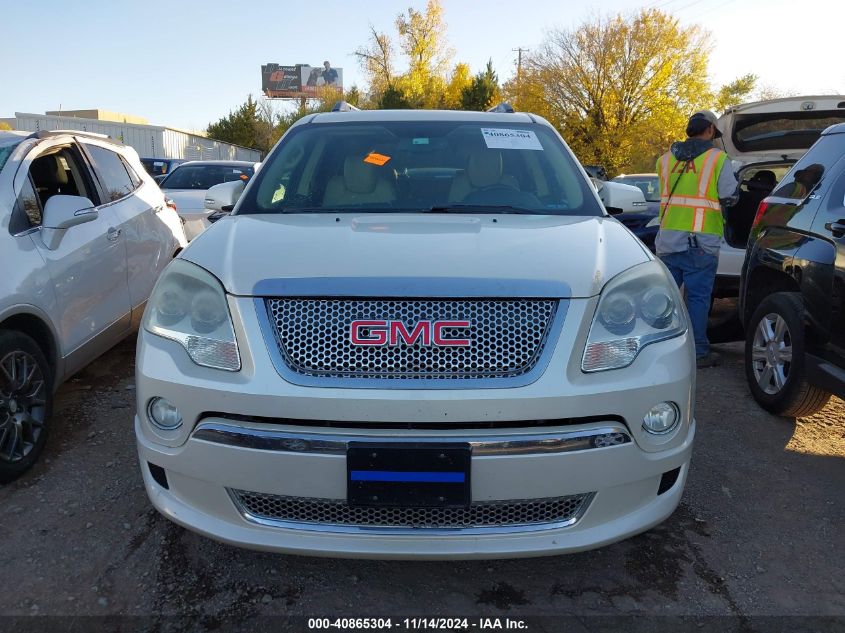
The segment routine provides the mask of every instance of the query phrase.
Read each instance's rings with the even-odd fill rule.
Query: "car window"
[[[168,164],[165,160],[149,159],[141,159],[142,165],[149,174],[154,176],[164,174],[168,171]]]
[[[15,207],[12,217],[12,225],[10,229],[13,234],[32,228],[35,228],[42,225],[42,209],[39,197],[29,177],[25,181],[22,189],[16,200]]]
[[[118,200],[131,193],[136,188],[132,181],[121,157],[117,153],[95,145],[86,144],[86,148],[91,157],[96,175],[106,193],[106,202]]]
[[[838,172],[836,176],[835,182],[828,197],[826,205],[827,210],[841,212],[845,209],[845,160],[838,166]]]
[[[132,167],[126,160],[121,157],[121,161],[129,176],[132,184],[132,190],[134,191],[144,183]]]
[[[643,193],[646,201],[654,202],[660,200],[659,185],[659,180],[657,176],[620,176],[613,179],[613,181],[623,184],[638,187]]]
[[[780,183],[779,187],[773,192],[773,196],[778,197],[803,200],[820,184],[824,177],[826,172],[842,159],[845,154],[845,145],[842,135],[829,135],[821,138],[793,167]]]
[[[49,149],[38,156],[32,161],[29,173],[32,180],[42,208],[46,206],[47,200],[55,194],[70,195],[86,197],[93,201],[97,198],[93,196],[87,170],[83,165],[81,158],[75,149],[69,146],[64,146]]]
[[[164,189],[175,189],[204,190],[221,183],[239,180],[248,181],[253,175],[255,170],[251,167],[216,165],[194,165],[184,164],[175,168],[159,185]]]
[[[1,170],[14,150],[21,141],[17,139],[7,144],[0,145],[0,168]]]
[[[546,214],[601,215],[602,211],[579,167],[554,132],[544,126],[529,123],[497,124],[467,123],[463,121],[383,121],[312,124],[294,128],[258,171],[256,184],[247,191],[239,206],[239,214],[389,209],[400,212],[418,212],[443,207],[468,207],[488,209],[506,206],[528,212]]]
[[[806,149],[819,139],[822,132],[828,127],[845,121],[845,111],[802,111],[775,115],[769,113],[740,115],[735,120],[732,139],[738,150],[745,152],[797,149]]]

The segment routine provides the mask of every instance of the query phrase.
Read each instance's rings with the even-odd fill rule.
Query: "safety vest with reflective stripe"
[[[715,148],[711,148],[690,161],[677,160],[670,151],[666,153],[657,161],[657,169],[660,182],[661,203],[660,210],[660,229],[710,234],[723,236],[723,218],[718,193],[718,176],[727,157],[726,153]]]

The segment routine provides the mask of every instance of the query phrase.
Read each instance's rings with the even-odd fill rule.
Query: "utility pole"
[[[519,47],[511,50],[518,53],[517,66],[517,103],[513,105],[519,107],[521,100],[522,95],[521,84],[522,86],[521,78],[522,56],[523,52],[528,52],[530,49]]]

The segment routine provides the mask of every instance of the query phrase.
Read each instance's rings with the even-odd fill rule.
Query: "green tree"
[[[494,105],[500,94],[498,78],[493,68],[492,59],[489,59],[485,70],[475,75],[470,84],[461,92],[461,108],[465,110],[474,110],[483,111]]]
[[[355,107],[360,107],[362,104],[362,97],[358,88],[356,85],[352,85],[346,92],[344,96],[344,100],[349,104]]]
[[[206,132],[210,138],[251,148],[265,151],[269,149],[268,143],[269,135],[265,134],[267,121],[262,119],[259,113],[259,104],[249,95],[247,101],[237,109],[226,116],[208,126]]]
[[[382,94],[378,102],[378,107],[381,109],[409,109],[414,107],[403,91],[395,87],[388,87]]]
[[[748,101],[749,97],[755,90],[757,86],[758,78],[755,74],[746,74],[723,86],[718,90],[715,96],[714,109],[717,113],[722,113],[731,106],[738,105]]]

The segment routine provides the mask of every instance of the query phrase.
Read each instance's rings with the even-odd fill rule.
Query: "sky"
[[[241,3],[218,0],[172,0],[168,2],[116,0],[4,2],[0,46],[0,118],[21,112],[99,108],[146,117],[151,123],[186,129],[203,129],[243,103],[249,94],[261,96],[261,65],[265,63],[321,65],[324,59],[343,69],[345,86],[365,84],[353,51],[367,41],[370,25],[395,36],[394,17],[411,6],[423,10],[426,0],[316,0],[309,2],[251,0]],[[596,13],[633,12],[647,6],[673,13],[685,24],[698,24],[711,33],[710,74],[717,86],[747,73],[757,73],[763,86],[794,94],[845,93],[845,64],[841,63],[842,0],[607,0],[597,3],[562,0],[442,0],[455,61],[467,62],[476,73],[491,59],[502,81],[515,74],[516,48],[537,48],[550,28],[570,28]]]

